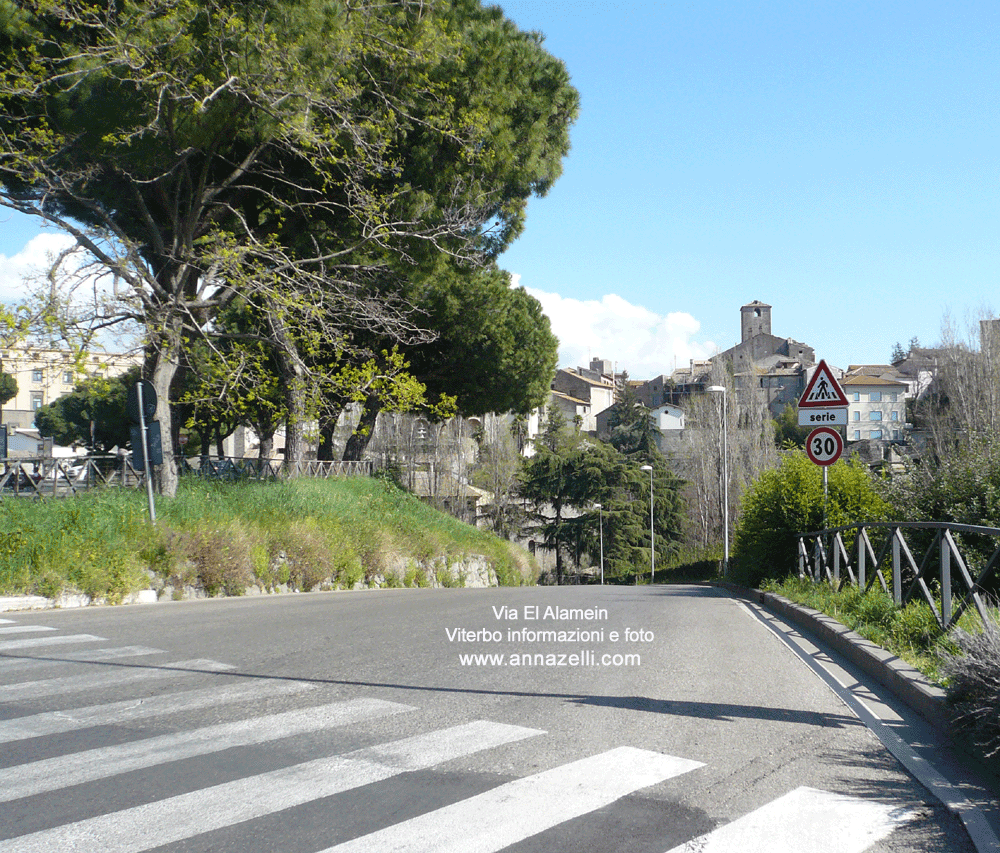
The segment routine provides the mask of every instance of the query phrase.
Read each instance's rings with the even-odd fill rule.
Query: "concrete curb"
[[[0,612],[8,612],[38,610],[61,608],[81,607],[104,603],[100,600],[94,601],[88,595],[63,593],[59,598],[53,599],[40,596],[27,595],[0,597]],[[155,589],[142,590],[127,597],[121,603],[125,605],[136,604],[156,604],[158,599]]]
[[[726,582],[718,582],[718,586],[736,595],[756,602],[787,619],[820,639],[891,691],[901,700],[941,731],[950,731],[950,719],[944,690],[928,681],[919,671],[889,652],[866,639],[829,616],[813,609],[796,604],[780,596],[755,589],[749,589]]]

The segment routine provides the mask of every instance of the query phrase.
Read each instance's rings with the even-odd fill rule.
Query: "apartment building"
[[[894,378],[885,371],[878,371],[879,366],[852,366],[840,381],[848,401],[848,420],[846,435],[848,441],[875,440],[902,440],[905,436],[907,383]]]
[[[119,375],[141,362],[141,356],[116,353],[96,352],[88,353],[78,362],[68,350],[20,345],[11,347],[0,347],[0,371],[15,377],[18,387],[18,394],[3,406],[0,422],[19,429],[32,429],[34,420],[34,413],[40,408],[71,392],[75,384],[84,379],[98,376],[111,377]]]

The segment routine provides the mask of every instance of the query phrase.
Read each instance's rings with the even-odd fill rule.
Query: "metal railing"
[[[987,582],[995,575],[1000,564],[1000,528],[937,522],[866,522],[798,535],[799,576],[819,581],[825,579],[839,588],[848,583],[855,584],[865,593],[877,581],[898,607],[920,596],[928,604],[943,630],[955,623],[970,605],[974,606],[984,625],[992,625],[984,600]],[[981,561],[975,580],[956,541],[956,535],[991,542],[982,553],[993,553]],[[904,534],[905,530],[912,539],[928,540],[918,564]],[[845,544],[843,533],[853,531],[850,550]],[[877,553],[868,531],[876,531]],[[930,586],[936,583],[937,597]]]
[[[130,457],[111,456],[99,456],[55,458],[47,457],[0,460],[0,500],[8,496],[41,498],[74,495],[94,488],[114,486],[133,488],[141,487],[145,481],[144,472],[133,467]]]
[[[9,497],[42,499],[75,495],[92,489],[109,487],[140,488],[145,485],[145,472],[134,467],[131,456],[86,456],[88,457],[0,459],[0,500]],[[298,477],[325,478],[356,475],[371,476],[374,472],[374,463],[370,461],[349,462],[339,461],[326,462],[307,460],[294,464],[287,463],[282,459],[269,459],[226,457],[205,457],[194,463],[186,458],[180,462],[179,474],[231,481],[269,480]]]
[[[186,459],[182,472],[194,473],[202,476],[228,480],[269,479],[304,477],[323,479],[338,476],[371,476],[374,472],[374,463],[370,461],[332,461],[302,460],[296,463],[289,463],[282,459],[269,459],[226,457],[219,458],[203,457],[196,468]]]

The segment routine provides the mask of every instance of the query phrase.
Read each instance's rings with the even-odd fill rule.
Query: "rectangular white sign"
[[[848,424],[848,410],[845,406],[835,408],[799,408],[798,413],[798,426],[808,426],[813,427],[825,425],[839,426]]]

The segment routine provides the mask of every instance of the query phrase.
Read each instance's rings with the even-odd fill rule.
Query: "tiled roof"
[[[898,386],[905,387],[905,383],[889,379],[884,379],[874,376],[856,374],[844,376],[840,381],[841,386],[853,385],[876,386]]]

